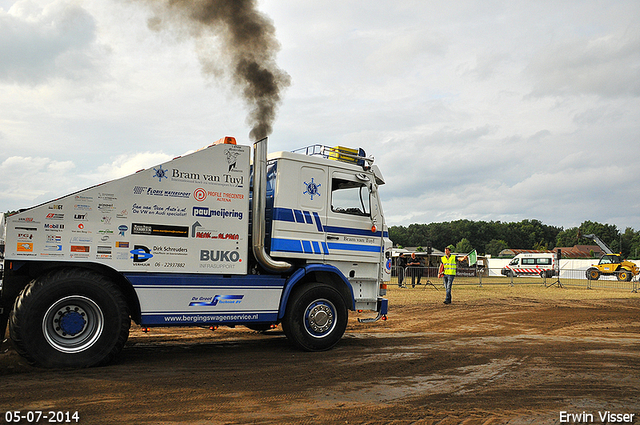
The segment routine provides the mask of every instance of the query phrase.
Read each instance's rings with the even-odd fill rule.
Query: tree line
[[[391,226],[389,230],[390,238],[396,247],[414,247],[426,251],[428,246],[441,250],[452,243],[458,253],[469,252],[475,248],[479,254],[489,254],[495,257],[504,249],[525,249],[550,250],[556,247],[571,247],[575,245],[596,245],[593,240],[577,236],[587,234],[594,234],[609,246],[613,252],[622,252],[623,256],[634,259],[640,258],[640,232],[628,227],[623,233],[614,225],[588,221],[584,221],[580,226],[565,229],[561,227],[546,225],[534,219],[517,222],[483,221],[460,220],[448,222],[424,224],[412,224],[408,226]]]

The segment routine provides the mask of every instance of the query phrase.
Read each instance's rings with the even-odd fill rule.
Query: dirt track
[[[600,423],[599,412],[634,415],[631,423],[640,423],[640,295],[634,293],[536,287],[454,287],[454,305],[442,305],[443,291],[393,288],[389,291],[391,310],[388,321],[362,325],[352,316],[345,337],[335,349],[321,353],[306,353],[291,348],[279,328],[264,335],[245,329],[154,329],[144,335],[136,325],[117,364],[85,370],[52,371],[28,367],[5,342],[0,357],[0,424],[6,410],[78,411],[82,424],[190,424],[251,423],[536,424],[562,423],[560,413],[593,415],[592,423]],[[565,423],[590,423],[573,420]]]

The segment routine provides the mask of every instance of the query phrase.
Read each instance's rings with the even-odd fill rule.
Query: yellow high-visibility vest
[[[452,254],[447,260],[446,256],[441,257],[441,260],[444,266],[444,274],[447,275],[456,275],[457,262],[456,261],[456,256]]]

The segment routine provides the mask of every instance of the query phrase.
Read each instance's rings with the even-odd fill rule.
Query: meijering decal
[[[192,207],[192,215],[198,217],[208,217],[206,218],[216,217],[225,219],[226,218],[235,218],[239,220],[243,220],[243,212],[239,211],[232,210],[230,211],[223,208],[217,210],[206,207]]]

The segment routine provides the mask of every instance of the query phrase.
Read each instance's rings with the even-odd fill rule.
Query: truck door
[[[310,166],[291,161],[282,161],[277,164],[282,170],[277,171],[279,175],[277,193],[275,197],[272,234],[271,239],[271,255],[276,257],[293,258],[302,258],[312,262],[322,262],[327,251],[326,239],[323,227],[326,217],[326,209],[328,194],[327,172],[326,167]],[[294,176],[291,178],[282,178],[287,175]]]
[[[327,212],[325,229],[328,251],[326,261],[335,265],[349,278],[378,278],[379,267],[382,249],[382,222],[379,228],[373,229],[372,213],[371,184],[371,177],[363,173],[351,173],[340,170],[332,170],[330,179],[331,191]],[[378,209],[377,199],[373,199],[376,203],[374,215],[379,214]]]

